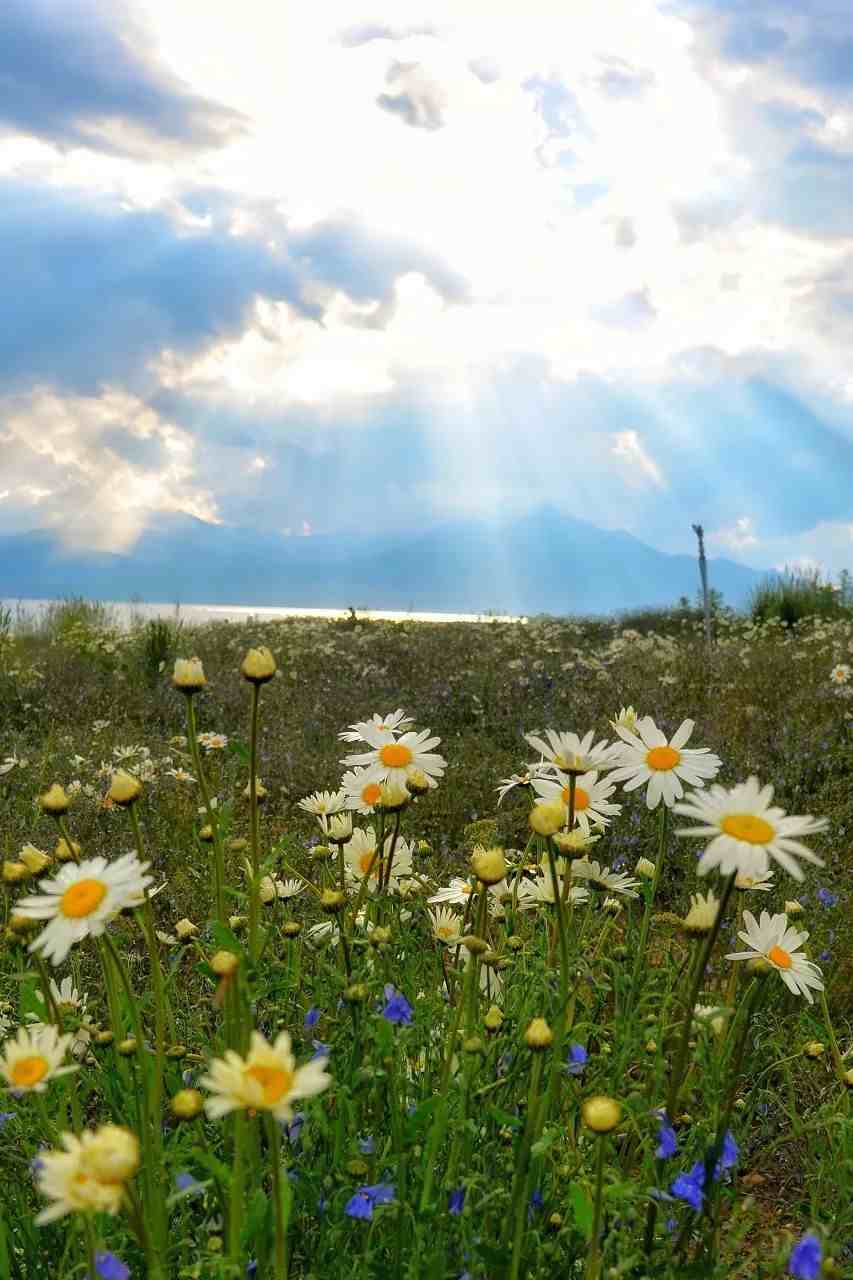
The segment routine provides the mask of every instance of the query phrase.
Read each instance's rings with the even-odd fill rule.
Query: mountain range
[[[695,556],[661,553],[626,532],[604,530],[546,507],[517,518],[489,521],[463,520],[389,534],[319,534],[297,537],[209,523],[181,514],[163,518],[141,536],[130,554],[65,550],[55,532],[44,530],[0,536],[0,598],[58,598],[79,594],[91,599],[294,607],[345,607],[423,611],[594,614],[675,603],[681,595],[694,599],[700,582]],[[709,582],[733,607],[742,607],[765,573],[725,559],[710,559]]]

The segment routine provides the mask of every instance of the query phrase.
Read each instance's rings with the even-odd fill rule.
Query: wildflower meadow
[[[3,859],[4,943],[1,971],[0,1280],[306,1278],[470,1280],[853,1276],[853,950],[851,946],[853,622],[806,617],[793,626],[721,614],[712,653],[692,616],[642,626],[552,619],[470,625],[304,622],[113,627],[105,611],[80,609],[39,630],[0,628],[0,839]]]

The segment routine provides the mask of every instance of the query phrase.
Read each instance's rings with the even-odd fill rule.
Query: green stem
[[[212,831],[214,848],[214,895],[217,920],[221,923],[225,923],[224,884],[224,860],[218,816],[211,804],[210,792],[203,766],[197,739],[196,720],[192,695],[187,695],[187,714],[188,740],[205,809],[205,814]]]
[[[595,1178],[595,1186],[592,1231],[585,1280],[598,1280],[601,1268],[600,1242],[603,1211],[603,1186],[605,1143],[605,1135],[601,1134],[596,1137]]]
[[[249,780],[250,824],[250,844],[252,871],[249,906],[249,952],[252,963],[256,963],[258,954],[258,937],[260,906],[260,861],[258,819],[257,776],[257,748],[260,690],[260,684],[252,683],[252,690],[250,744],[250,776]]]
[[[240,1241],[243,1210],[244,1188],[244,1166],[246,1117],[243,1111],[235,1111],[234,1116],[234,1140],[228,1221],[228,1251],[229,1261],[233,1264],[238,1264],[240,1259]]]
[[[142,913],[143,933],[147,945],[154,998],[156,1064],[154,1074],[152,1109],[154,1115],[159,1116],[163,1089],[163,1067],[166,1043],[165,991],[150,896],[146,890]],[[145,852],[141,829],[135,806],[130,805],[128,811],[140,861],[145,862]]]
[[[275,1224],[275,1280],[287,1280],[288,1272],[288,1262],[286,1244],[290,1203],[290,1193],[287,1197],[287,1204],[284,1203],[284,1180],[282,1176],[280,1132],[278,1122],[274,1116],[267,1114],[266,1122],[272,1165],[272,1176]]]
[[[553,843],[549,838],[547,845],[549,866],[555,903],[560,956],[559,991],[559,1006],[554,1035],[554,1052],[550,1069],[545,1109],[546,1118],[550,1117],[555,1104],[559,1077],[563,1061],[563,1054],[567,1023],[569,975],[569,962],[568,935],[565,917],[565,910],[559,887]],[[567,867],[567,879],[570,875],[570,863]]]
[[[522,1251],[528,1201],[529,1167],[531,1149],[539,1127],[540,1089],[544,1063],[544,1057],[541,1051],[536,1051],[533,1055],[530,1078],[526,1123],[517,1158],[512,1193],[510,1215],[507,1221],[513,1223],[513,1244],[509,1280],[518,1280],[522,1258]]]
[[[87,1212],[83,1214],[84,1234],[86,1247],[87,1269],[87,1276],[94,1278],[98,1273],[96,1270],[96,1240],[93,1222],[91,1214]]]
[[[660,879],[664,857],[668,809],[665,803],[661,800],[660,809],[657,858],[651,888],[646,900],[641,926],[640,936],[632,979],[630,999],[632,1009],[643,985],[642,980],[645,974],[645,957],[652,914]]]
[[[834,1067],[839,1080],[843,1083],[845,1082],[845,1071],[842,1057],[830,1016],[825,990],[822,989],[820,993],[821,1006],[830,1044],[830,1049]]]

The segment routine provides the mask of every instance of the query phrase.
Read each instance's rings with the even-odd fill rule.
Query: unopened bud
[[[113,803],[122,807],[129,807],[138,799],[142,792],[142,784],[137,778],[124,770],[118,770],[114,773],[108,795]]]
[[[116,1047],[118,1052],[123,1056],[129,1057],[134,1055],[137,1050],[137,1041],[135,1037],[131,1036],[120,1041]]]
[[[81,852],[81,845],[77,842],[72,840],[70,845],[63,835],[57,841],[54,850],[54,856],[58,862],[77,861]]]
[[[204,1101],[202,1094],[194,1089],[182,1089],[173,1096],[170,1103],[172,1114],[179,1120],[191,1120],[198,1116],[203,1109]]]
[[[501,1029],[504,1021],[504,1015],[500,1008],[496,1005],[492,1003],[484,1018],[484,1025],[488,1031],[495,1032]]]
[[[321,909],[328,914],[337,914],[343,909],[346,903],[347,897],[343,891],[327,889],[321,893],[320,903]]]
[[[275,660],[269,648],[262,646],[257,648],[252,648],[246,654],[241,665],[241,674],[247,681],[257,685],[265,683],[273,678],[277,669]]]
[[[473,934],[467,934],[460,941],[472,955],[481,955],[489,949],[488,943],[482,938]]]
[[[240,965],[239,956],[228,950],[223,949],[218,951],[211,957],[210,966],[214,973],[220,977],[228,977],[234,974]]]
[[[39,805],[43,811],[54,816],[60,816],[66,813],[70,805],[70,799],[61,785],[54,782],[47,791],[39,797]]]
[[[293,939],[297,937],[302,930],[303,926],[301,921],[291,920],[285,922],[282,926],[282,933],[285,938]]]
[[[199,840],[205,843],[213,843],[214,839],[214,834],[212,824],[204,824],[201,828],[198,833]]]
[[[367,1000],[369,993],[367,986],[363,983],[357,983],[351,985],[344,989],[343,997],[346,1002],[355,1004],[362,1003]]]
[[[187,940],[199,934],[199,927],[186,917],[176,922],[174,927],[177,937],[182,941]]]
[[[823,1055],[825,1051],[825,1044],[817,1041],[810,1041],[805,1044],[803,1048],[804,1055],[810,1058],[816,1059]]]
[[[546,1020],[541,1017],[536,1017],[529,1024],[524,1034],[524,1039],[527,1047],[533,1051],[544,1051],[552,1046],[554,1038],[553,1033]]]
[[[201,660],[196,657],[188,659],[177,659],[174,664],[172,681],[175,688],[189,696],[202,689],[207,683]]]
[[[608,1133],[617,1127],[621,1119],[621,1106],[615,1099],[602,1095],[597,1095],[587,1099],[582,1105],[581,1111],[584,1124],[595,1133],[603,1134]]]
[[[499,884],[506,877],[506,863],[503,849],[497,846],[486,849],[479,846],[471,854],[471,865],[474,873],[482,884],[489,885]]]
[[[20,861],[24,863],[32,874],[40,874],[44,869],[50,865],[52,860],[48,854],[27,843],[22,849],[19,856]]]
[[[370,945],[379,948],[388,945],[391,940],[391,929],[383,926],[377,926],[372,930],[368,936],[368,941]]]
[[[532,830],[538,834],[545,836],[551,836],[561,829],[566,819],[566,811],[563,805],[556,802],[545,802],[535,805],[529,815],[529,824]]]
[[[29,878],[31,873],[24,862],[4,860],[2,867],[2,879],[8,883],[17,883],[25,880]]]
[[[641,857],[636,864],[635,869],[636,875],[649,880],[653,880],[655,873],[655,865],[652,861],[645,857]]]

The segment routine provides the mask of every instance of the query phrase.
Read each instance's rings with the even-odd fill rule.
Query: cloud
[[[739,551],[757,546],[759,542],[752,517],[748,516],[743,516],[738,518],[731,528],[712,531],[708,532],[708,541],[711,545],[716,544],[730,550]]]
[[[188,147],[220,146],[247,123],[238,112],[191,91],[157,62],[152,40],[120,0],[6,0],[0,9],[0,125],[69,146],[87,145],[110,150],[134,152],[147,136]]]
[[[659,488],[665,487],[665,482],[659,467],[646,451],[636,430],[625,430],[614,434],[610,454],[625,464],[628,475],[636,482],[640,476],[644,476]]]

